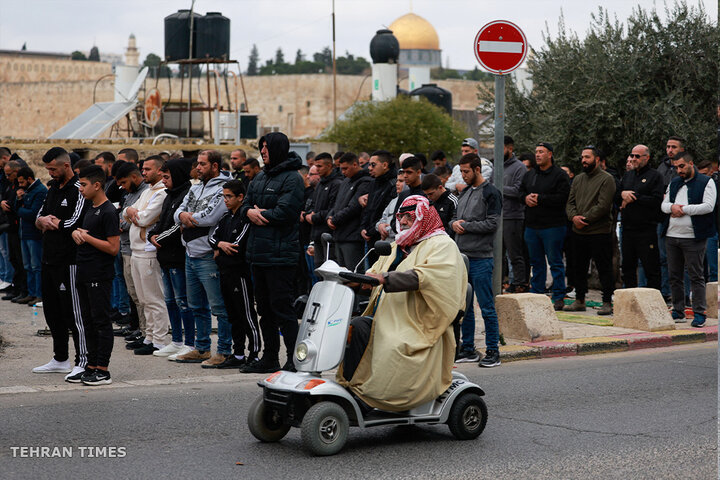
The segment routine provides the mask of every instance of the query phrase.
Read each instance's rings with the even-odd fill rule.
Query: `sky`
[[[552,37],[556,34],[560,15],[564,16],[566,27],[584,37],[592,15],[600,4],[623,23],[637,5],[649,10],[655,6],[664,19],[665,4],[659,1],[595,0],[508,0],[491,2],[486,0],[335,0],[336,32],[336,50],[338,56],[350,53],[370,60],[369,43],[376,30],[389,26],[395,19],[411,11],[431,22],[438,33],[444,66],[459,69],[471,69],[477,65],[473,50],[474,39],[480,27],[493,20],[502,19],[512,21],[524,31],[531,47],[537,49],[543,46],[543,34],[548,28]],[[135,34],[142,61],[149,52],[164,56],[164,17],[180,9],[190,9],[191,0],[0,0],[0,50],[19,50],[25,42],[30,51],[69,53],[75,50],[88,51],[95,44],[102,53],[124,53],[130,33]],[[244,71],[252,44],[257,44],[262,62],[273,57],[277,47],[282,48],[287,61],[293,61],[298,48],[309,56],[332,43],[331,22],[332,0],[195,0],[195,11],[202,14],[213,11],[221,12],[231,20],[231,59],[238,60]],[[718,2],[714,0],[687,0],[688,5],[703,5],[707,14],[716,24],[718,16]]]

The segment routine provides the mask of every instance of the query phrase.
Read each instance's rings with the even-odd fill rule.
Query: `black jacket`
[[[568,223],[565,210],[570,190],[569,176],[560,168],[554,164],[544,171],[537,167],[529,170],[523,178],[520,189],[520,200],[524,205],[527,194],[538,193],[538,205],[534,207],[525,206],[525,223],[526,227],[537,229],[564,226]]]
[[[672,161],[669,157],[665,156],[660,162],[657,168],[657,172],[660,174],[663,179],[664,188],[666,189],[672,180],[674,178],[678,175],[675,169],[672,165]]]
[[[244,276],[251,277],[250,266],[246,259],[246,253],[248,233],[251,225],[247,219],[242,217],[239,209],[233,214],[230,210],[221,218],[216,227],[209,237],[209,242],[213,249],[219,251],[215,261],[221,271],[236,270]],[[239,246],[238,251],[235,255],[228,255],[217,246],[222,240]]]
[[[83,216],[90,205],[79,192],[79,185],[78,178],[75,174],[61,189],[57,180],[51,180],[48,184],[48,194],[38,216],[55,215],[60,221],[59,228],[55,230],[47,230],[43,235],[42,248],[42,263],[53,265],[68,265],[76,263],[76,245],[71,236],[73,231],[82,225]]]
[[[304,251],[311,241],[311,225],[305,221],[303,215],[303,220],[301,220],[299,225],[300,243],[301,249]],[[304,188],[304,201],[302,211],[303,213],[311,210],[312,206],[312,197],[315,189],[311,186],[309,186]]]
[[[358,201],[359,197],[369,192],[371,185],[372,178],[367,171],[361,169],[356,175],[351,178],[345,178],[340,185],[338,194],[335,203],[328,216],[332,218],[333,223],[336,227],[333,233],[334,240],[338,242],[365,242],[360,234],[361,230],[360,224],[362,211],[362,207]]]
[[[626,190],[635,191],[636,200],[628,204],[621,211],[621,221],[624,229],[630,231],[639,231],[643,230],[655,232],[658,223],[661,219],[661,205],[665,190],[662,174],[648,165],[641,169],[627,171],[622,178],[620,189],[616,193],[615,200],[618,207],[622,204],[621,192]]]
[[[454,232],[450,226],[450,222],[457,208],[458,198],[447,189],[438,199],[437,202],[432,203],[437,210],[446,232],[454,239]]]
[[[312,219],[311,238],[314,240],[318,239],[324,232],[330,232],[330,229],[326,222],[330,211],[334,206],[338,193],[339,188],[342,183],[342,175],[334,169],[329,175],[321,179],[314,192],[312,202],[312,209],[306,213],[312,214]]]
[[[181,240],[181,225],[175,222],[173,216],[175,212],[182,203],[184,198],[191,186],[190,179],[191,161],[184,159],[174,159],[167,162],[167,166],[171,175],[173,188],[166,190],[167,194],[164,200],[160,216],[158,220],[148,234],[149,236],[158,235],[156,242],[162,246],[157,251],[157,260],[162,268],[184,268],[186,251]]]
[[[369,192],[367,204],[363,212],[361,220],[361,229],[366,230],[366,234],[371,237],[370,244],[372,245],[375,241],[380,239],[380,235],[376,228],[376,223],[381,217],[384,210],[391,200],[397,196],[396,185],[397,171],[394,165],[387,172],[379,177],[373,179]]]
[[[251,223],[248,236],[246,253],[248,261],[254,266],[266,267],[281,266],[293,266],[298,263],[300,250],[299,241],[299,216],[303,206],[304,182],[297,170],[302,166],[301,158],[294,152],[289,152],[289,141],[284,134],[273,131],[260,139],[260,144],[267,143],[269,154],[268,163],[249,185],[249,189],[243,205],[239,210],[243,218],[247,219],[247,211],[255,206],[266,210],[262,214],[270,223],[261,226]]]

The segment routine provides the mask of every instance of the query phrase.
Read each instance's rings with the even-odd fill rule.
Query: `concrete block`
[[[648,288],[629,288],[614,291],[614,326],[638,330],[649,331],[672,330],[675,325],[659,290]]]
[[[706,300],[707,304],[706,313],[708,317],[713,318],[718,318],[718,282],[711,282],[706,284]]]
[[[500,330],[505,337],[515,339],[534,342],[559,339],[563,338],[562,330],[550,300],[547,296],[539,294],[523,293],[519,294],[500,295],[496,297],[495,301]]]

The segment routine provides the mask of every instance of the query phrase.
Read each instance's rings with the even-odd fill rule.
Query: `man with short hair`
[[[566,208],[567,217],[573,224],[573,239],[575,259],[576,299],[572,304],[563,308],[567,311],[585,311],[585,297],[588,290],[587,283],[587,274],[592,258],[597,268],[602,289],[602,305],[597,315],[612,315],[612,296],[614,289],[614,280],[612,268],[612,233],[614,225],[612,210],[616,187],[614,177],[600,167],[598,150],[592,146],[587,146],[582,150],[581,157],[583,172],[577,176],[572,184]]]
[[[366,152],[360,152],[358,155],[358,162],[361,168],[365,170],[367,170],[369,161],[370,159],[370,155]]]
[[[436,209],[446,231],[451,238],[454,238],[454,232],[450,226],[450,222],[457,208],[458,198],[444,187],[443,183],[437,175],[432,174],[428,174],[423,177],[421,187],[426,197],[431,201],[431,205]]]
[[[621,241],[623,282],[625,288],[633,288],[638,286],[637,274],[638,260],[642,263],[648,287],[660,290],[661,282],[660,263],[657,240],[657,226],[660,219],[660,208],[663,197],[663,179],[660,173],[649,166],[650,151],[646,145],[635,145],[628,157],[632,168],[625,172],[621,182],[621,189],[616,194],[616,203],[620,204],[622,235]]]
[[[8,242],[9,258],[14,271],[12,287],[2,299],[9,300],[16,304],[22,300],[25,304],[32,298],[28,296],[26,276],[23,266],[22,251],[19,232],[19,221],[15,207],[17,199],[17,190],[19,189],[17,179],[17,173],[21,167],[20,162],[13,160],[6,163],[4,170],[6,181],[5,189],[2,193],[3,200],[0,202],[0,206],[8,219],[9,227],[6,232],[8,237]]]
[[[32,305],[42,301],[41,271],[42,253],[42,234],[35,225],[35,221],[47,195],[47,188],[39,179],[35,179],[34,173],[30,167],[21,167],[17,173],[18,189],[16,193],[17,197],[15,204],[15,210],[20,221],[20,239],[24,269],[26,273],[29,300],[22,299],[17,302]]]
[[[249,158],[243,162],[242,166],[243,174],[243,183],[247,192],[249,184],[257,175],[260,171],[260,165],[257,159],[253,158]]]
[[[448,167],[447,159],[445,153],[441,150],[436,150],[431,154],[430,159],[433,164],[433,173],[435,173],[435,169],[442,167]]]
[[[520,190],[522,181],[527,171],[523,163],[518,160],[514,153],[514,141],[512,137],[505,135],[504,140],[503,187],[503,246],[512,272],[512,281],[508,290],[513,293],[523,293],[528,291],[523,239],[524,233],[524,205],[520,199]]]
[[[687,152],[674,157],[673,164],[679,176],[671,181],[666,192],[661,206],[663,213],[668,214],[663,223],[663,233],[666,237],[666,246],[673,307],[672,316],[677,323],[685,321],[684,307],[685,303],[684,273],[686,268],[691,283],[693,318],[692,327],[703,327],[706,319],[706,292],[703,274],[703,264],[707,239],[714,235],[716,228],[713,212],[715,208],[717,193],[715,182],[705,175],[698,172],[694,165],[692,158]]]
[[[451,221],[451,227],[456,235],[455,240],[460,251],[469,258],[469,269],[468,276],[481,310],[485,326],[486,354],[480,362],[481,367],[494,367],[500,365],[498,344],[499,340],[499,328],[492,287],[493,270],[494,266],[493,251],[494,238],[502,210],[502,194],[482,176],[482,161],[478,155],[471,153],[463,156],[459,164],[463,180],[467,186],[459,196],[457,209]],[[462,344],[456,358],[456,362],[478,362],[479,356],[474,345],[475,331],[475,321],[474,308],[467,308],[461,327],[462,335]]]
[[[119,203],[122,196],[122,191],[116,183],[112,174],[112,170],[116,160],[115,155],[110,152],[106,151],[97,155],[94,160],[94,164],[101,166],[106,175],[105,190],[105,194],[110,202],[115,203]]]
[[[3,231],[0,235],[0,291],[5,292],[9,289],[12,290],[12,282],[14,273],[14,269],[10,261],[10,254],[8,244],[8,233]],[[0,195],[4,192],[7,185],[7,180],[3,169],[10,159],[12,155],[11,151],[6,147],[0,147]],[[8,219],[0,208],[0,224],[8,223]]]
[[[76,245],[72,238],[72,232],[82,224],[82,219],[88,205],[80,193],[78,180],[72,170],[68,153],[62,147],[53,147],[46,152],[42,159],[51,178],[47,195],[35,222],[36,227],[43,232],[41,281],[43,294],[43,312],[53,339],[53,357],[49,363],[32,369],[34,373],[68,373],[67,378],[85,371],[87,364],[87,351],[83,321],[81,314],[77,307],[79,299],[76,287]],[[71,331],[75,350],[75,367],[69,362],[68,345],[69,331]]]
[[[462,178],[459,165],[456,165],[452,170],[452,174],[444,186],[448,189],[460,193],[466,186]],[[474,138],[468,137],[463,140],[461,147],[461,155],[463,156],[469,154],[478,154],[479,144]],[[482,165],[482,174],[485,179],[491,183],[493,183],[493,164],[487,159],[480,157]]]
[[[235,179],[242,180],[244,183],[244,178],[243,165],[247,158],[245,150],[240,149],[234,149],[230,154],[230,163],[233,170],[231,176]]]
[[[137,150],[130,148],[124,148],[119,151],[116,158],[116,161],[123,161],[132,163],[139,167],[139,156]]]
[[[335,203],[328,214],[327,223],[332,231],[335,244],[335,251],[338,264],[347,268],[352,271],[364,255],[364,242],[360,234],[360,222],[363,208],[358,201],[359,197],[369,192],[371,181],[369,173],[360,166],[357,155],[349,151],[340,158],[340,170],[345,178],[340,185]],[[361,265],[360,272],[364,271]]]
[[[337,192],[342,181],[341,174],[335,169],[332,156],[328,153],[323,152],[315,157],[315,166],[320,176],[320,181],[313,194],[312,207],[305,215],[305,221],[312,225],[311,234],[311,238],[314,244],[314,259],[316,267],[321,265],[325,260],[325,246],[322,241],[321,234],[331,231],[327,223],[328,213],[333,206],[337,197]],[[330,255],[331,260],[335,258],[335,253],[331,248]]]
[[[306,155],[305,159],[308,166],[308,167],[312,167],[314,165],[315,161],[315,157],[316,155],[314,151],[309,151]]]
[[[398,173],[391,153],[384,150],[378,150],[372,153],[368,169],[373,181],[367,196],[363,195],[358,200],[364,207],[361,220],[361,236],[367,243],[368,247],[372,247],[376,241],[380,239],[380,235],[376,225],[384,210],[391,200],[397,196],[396,185],[396,180]],[[378,256],[370,255],[371,264],[376,260]]]
[[[223,198],[223,185],[231,178],[220,171],[222,158],[219,152],[212,150],[205,150],[198,155],[197,170],[202,182],[191,187],[174,215],[175,221],[182,224],[182,240],[186,250],[185,266],[188,303],[194,314],[196,329],[195,349],[176,358],[177,363],[202,363],[202,368],[214,368],[223,363],[232,352],[232,333],[222,294],[218,268],[213,257],[213,250],[209,242],[210,233],[227,211]],[[218,318],[218,336],[216,353],[211,356],[211,313]]]
[[[567,223],[565,208],[570,189],[570,183],[567,175],[554,162],[553,146],[547,142],[539,142],[535,150],[535,166],[524,175],[520,188],[520,201],[525,204],[525,225],[524,240],[527,247],[532,273],[530,284],[530,293],[544,294],[545,290],[548,262],[552,275],[552,300],[556,311],[562,310],[564,306],[563,300],[566,294],[565,275],[565,266],[563,260],[563,247],[565,242]]]

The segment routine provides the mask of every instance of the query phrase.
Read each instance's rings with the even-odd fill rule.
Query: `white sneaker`
[[[65,376],[65,380],[68,380],[68,378],[76,375],[80,373],[86,372],[84,371],[87,370],[83,367],[75,366],[69,374]]]
[[[184,346],[177,346],[171,343],[153,352],[153,355],[159,357],[166,357],[178,353]]]
[[[177,353],[173,354],[172,354],[167,357],[169,361],[176,361],[178,357],[186,354],[194,350],[194,348],[186,345],[183,345]]]
[[[11,283],[3,281],[0,281],[0,290],[4,289],[12,285]]]
[[[50,362],[44,365],[33,368],[32,371],[34,373],[69,373],[73,371],[73,367],[68,359],[64,362],[58,362],[53,358]]]
[[[44,302],[40,301],[38,302],[37,302],[33,305],[31,305],[38,308],[42,308],[43,307],[43,303]]]

